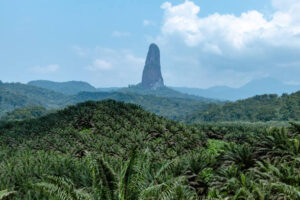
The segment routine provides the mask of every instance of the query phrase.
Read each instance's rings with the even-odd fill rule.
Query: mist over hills
[[[264,78],[262,79],[258,79],[251,81],[243,86],[239,88],[233,88],[225,86],[217,86],[206,89],[183,87],[166,87],[166,86],[155,89],[157,90],[146,89],[139,85],[126,87],[97,88],[86,82],[80,81],[58,82],[42,80],[34,81],[29,82],[28,84],[43,88],[68,95],[74,95],[80,92],[110,92],[114,91],[127,92],[132,92],[141,94],[162,96],[167,97],[188,98],[211,101],[227,101],[225,100],[234,101],[249,98],[257,95],[270,94],[274,94],[281,95],[285,93],[289,94],[300,90],[300,85],[292,85],[286,84],[278,80],[271,78]]]
[[[58,82],[44,80],[30,81],[27,85],[18,83],[14,84],[2,83],[2,97],[0,103],[1,108],[0,116],[19,108],[25,107],[40,106],[50,109],[54,108],[58,109],[78,103],[90,100],[99,101],[107,99],[111,99],[124,102],[137,104],[147,110],[159,115],[173,119],[178,119],[190,114],[196,109],[203,109],[211,102],[220,103],[211,99],[204,98],[179,92],[165,86],[162,78],[160,62],[160,52],[157,45],[151,43],[145,64],[143,75],[141,83],[125,88],[96,88],[88,83],[80,81]],[[23,118],[20,113],[26,116],[31,112],[31,108],[10,113],[4,117],[11,119],[13,115],[18,119]]]
[[[152,43],[149,47],[146,59],[141,82],[135,85],[130,85],[129,87],[119,88],[96,88],[88,83],[80,81],[58,82],[49,81],[45,80],[32,81],[27,84],[32,85],[68,95],[75,95],[81,92],[95,92],[99,91],[106,92],[110,92],[115,91],[125,93],[133,93],[141,95],[153,95],[159,97],[178,98],[198,100],[208,102],[217,102],[212,99],[201,97],[194,95],[188,94],[184,94],[169,87],[165,86],[163,78],[161,71],[160,56],[160,52],[159,48],[156,44]]]
[[[98,90],[87,82],[79,81],[58,82],[57,82],[45,80],[35,80],[37,81],[32,81],[28,82],[28,85],[36,86],[42,88],[48,89],[53,91],[58,92],[65,94],[70,95],[76,94],[83,91],[91,92],[95,92]]]
[[[206,89],[182,87],[169,87],[165,86],[161,70],[160,53],[159,47],[155,44],[150,44],[145,63],[141,82],[136,85],[130,85],[129,87],[117,88],[97,88],[86,82],[81,81],[57,82],[44,80],[32,81],[27,84],[32,85],[68,95],[74,95],[80,92],[97,92],[101,91],[108,92],[115,91],[136,93],[144,95],[152,95],[166,97],[194,99],[199,99],[197,100],[216,102],[216,99],[224,101],[224,100],[235,101],[252,97],[256,95],[269,94],[274,94],[281,95],[284,93],[290,93],[298,91],[300,89],[300,85],[289,85],[273,78],[264,78],[252,80],[240,88],[233,88],[225,86],[216,86]]]
[[[28,85],[34,86],[42,88],[67,95],[75,95],[82,92],[107,92],[136,93],[142,95],[152,95],[160,97],[170,97],[177,98],[192,99],[206,101],[216,102],[215,100],[194,95],[189,94],[185,94],[166,86],[156,88],[155,90],[142,87],[142,84],[135,85],[131,85],[128,87],[121,87],[101,88],[97,88],[86,82],[80,81],[57,82],[45,80],[39,80],[33,81],[28,82]]]
[[[41,110],[34,108],[33,111],[30,107],[38,106],[48,109],[59,109],[71,105],[91,100],[96,101],[111,99],[128,103],[132,103],[140,106],[146,110],[161,116],[188,123],[203,122],[230,121],[279,121],[300,120],[299,107],[299,92],[279,96],[275,94],[267,95],[257,95],[253,97],[233,102],[222,102],[204,98],[197,97],[180,93],[166,87],[161,87],[154,90],[144,90],[139,85],[108,92],[80,92],[74,95],[69,95],[63,94],[39,87],[17,83],[0,83],[0,115],[7,119],[22,119],[29,115],[30,119],[30,113],[34,113]],[[19,108],[25,108],[29,107],[28,109],[18,110],[7,115],[3,116],[6,113]],[[269,89],[276,89],[277,85],[274,87]],[[248,88],[250,84],[243,87]],[[265,83],[263,81],[256,83]],[[38,116],[40,114],[32,114]],[[41,113],[48,113],[46,112],[38,112]]]
[[[202,110],[213,101],[210,101],[189,95],[182,94],[167,88],[162,88],[155,91],[153,90],[147,90],[143,93],[133,92],[132,88],[127,90],[104,92],[82,92],[72,95],[64,94],[36,86],[17,83],[2,83],[0,86],[0,119],[20,119],[31,118],[30,115],[39,117],[40,115],[36,111],[43,111],[43,109],[37,109],[36,106],[44,108],[48,110],[55,109],[60,109],[67,106],[90,100],[96,101],[100,101],[108,99],[130,103],[132,103],[140,106],[144,109],[156,114],[162,116],[172,119],[178,119],[183,117],[188,114],[192,114],[196,108],[196,110]],[[82,82],[71,82],[67,84],[61,83],[54,83],[57,85],[67,86],[70,90],[68,92],[76,90],[69,86],[84,85],[88,85]],[[47,82],[47,86],[52,84],[54,82]],[[63,87],[58,87],[58,89],[64,91]],[[48,112],[38,112],[45,115]],[[162,94],[165,96],[153,95],[155,94]],[[34,82],[36,85],[40,81]]]
[[[291,93],[298,90],[298,86],[288,85],[271,78],[260,79],[252,81],[240,88],[232,88],[224,86],[218,86],[207,89],[187,88],[169,87],[165,86],[163,77],[161,72],[160,55],[160,51],[157,45],[151,43],[146,59],[141,83],[122,88],[97,88],[86,82],[80,81],[58,82],[43,80],[31,81],[27,84],[15,83],[0,83],[0,117],[9,112],[4,118],[11,119],[22,119],[33,114],[33,116],[39,116],[45,112],[41,109],[36,109],[35,106],[42,107],[46,109],[60,109],[67,106],[91,100],[96,101],[100,101],[108,99],[136,104],[140,106],[146,110],[171,119],[185,122],[236,121],[234,120],[255,121],[284,120],[299,120],[300,116],[289,108],[298,109],[297,105],[298,93],[290,95],[277,96],[274,94]],[[226,103],[215,99],[229,100],[234,101],[240,99],[246,99],[246,100]],[[13,109],[19,109],[12,113]],[[264,94],[273,94],[271,95],[262,95]]]
[[[26,84],[30,85],[46,89],[61,93],[67,95],[74,95],[81,92],[105,92],[114,91],[119,89],[121,89],[117,87],[105,88],[97,88],[86,82],[82,81],[74,81],[58,82],[46,80],[34,80],[36,81],[31,81]]]
[[[271,78],[264,78],[262,79],[258,79],[251,81],[243,86],[239,88],[233,88],[225,86],[217,86],[206,89],[195,88],[179,87],[171,87],[175,90],[188,94],[200,96],[208,98],[223,100],[227,100],[234,101],[247,98],[252,97],[256,95],[269,94],[275,94],[280,95],[284,93],[291,93],[300,90],[300,85],[291,85],[285,84],[278,80]]]
[[[24,107],[37,106],[41,106],[47,109],[55,108],[59,108],[64,105],[65,105],[65,101],[67,97],[66,95],[49,90],[42,88],[37,87],[23,84],[19,83],[2,83],[1,81],[0,88],[0,116],[7,112],[11,111],[18,108]]]

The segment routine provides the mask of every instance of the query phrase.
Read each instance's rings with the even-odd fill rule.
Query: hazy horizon
[[[4,82],[17,82],[26,83],[33,80],[47,80],[63,82],[73,80],[87,82],[98,88],[115,87],[124,87],[141,82],[141,78],[148,47],[153,42],[159,45],[161,52],[162,72],[166,86],[198,88],[207,88],[215,86],[226,86],[237,88],[242,86],[253,80],[265,78],[272,78],[291,85],[299,85],[300,65],[300,16],[297,11],[300,7],[300,2],[296,0],[256,0],[249,2],[241,2],[237,0],[221,1],[191,1],[178,0],[170,2],[162,0],[148,2],[121,0],[105,2],[93,1],[60,1],[42,2],[35,0],[30,0],[25,2],[9,1],[3,1],[0,10],[0,23],[4,28],[0,31],[1,42],[0,79]]]

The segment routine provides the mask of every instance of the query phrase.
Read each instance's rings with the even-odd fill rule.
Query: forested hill
[[[206,145],[206,137],[195,129],[173,121],[162,118],[143,110],[135,105],[116,102],[112,100],[100,102],[86,102],[43,117],[38,119],[26,121],[3,124],[0,128],[0,189],[7,189],[14,192],[14,199],[49,199],[47,193],[40,190],[39,183],[50,180],[53,176],[60,177],[58,181],[74,180],[74,184],[67,182],[75,187],[85,187],[84,191],[91,194],[97,199],[114,199],[104,195],[111,195],[117,183],[107,177],[113,168],[115,172],[109,178],[114,178],[126,166],[120,164],[131,157],[133,149],[138,153],[139,160],[143,158],[151,171],[156,170],[155,175],[159,172],[159,165],[163,164],[165,168],[161,173],[173,165],[170,161],[174,158],[185,154],[192,150]],[[124,183],[127,191],[137,192],[144,189],[133,180],[129,179]],[[106,168],[107,164],[102,159],[108,160],[110,167]],[[65,191],[60,191],[54,195],[59,195]],[[146,171],[146,165],[141,167]],[[135,164],[137,160],[129,165]],[[103,192],[110,190],[107,194]],[[164,178],[159,175],[159,179]],[[127,173],[136,173],[132,171]],[[128,186],[130,181],[132,185]],[[107,175],[106,179],[103,179]]]
[[[144,88],[139,84],[137,85],[133,85],[126,88],[122,88],[117,91],[121,92],[125,92],[134,93],[142,95],[152,95],[161,97],[176,98],[188,99],[197,100],[208,102],[222,102],[217,100],[203,97],[193,95],[182,93],[178,91],[172,89],[172,88],[165,86],[154,89],[150,89]]]
[[[31,106],[42,106],[46,108],[58,108],[62,106],[66,100],[66,96],[60,93],[53,92],[53,91],[40,88],[39,87],[31,86],[19,83],[4,83],[0,82],[0,116],[7,112],[11,111],[17,108]]]
[[[291,120],[300,121],[300,91],[289,95],[285,94],[281,96],[273,95],[262,95],[249,98],[245,100],[241,100],[231,103],[226,103],[224,106],[212,104],[205,109],[188,116],[183,121],[190,123],[201,122],[231,121],[287,121]]]
[[[115,100],[139,105],[144,109],[151,112],[161,116],[167,117],[167,118],[176,120],[194,112],[194,110],[203,110],[210,102],[193,99],[176,98],[166,97],[161,97],[153,95],[145,95],[129,92],[96,92],[98,93],[90,92],[82,92],[74,96],[70,97],[69,104],[74,104],[85,101],[89,100],[98,101],[107,99],[111,99]]]
[[[142,148],[147,148],[141,144],[155,141],[159,143],[168,140],[175,140],[179,146],[183,143],[190,143],[191,146],[186,148],[191,148],[196,141],[193,141],[192,137],[200,138],[202,139],[197,141],[200,145],[205,143],[203,135],[193,128],[168,119],[163,118],[144,110],[139,106],[132,104],[128,104],[111,100],[107,100],[98,102],[89,101],[68,107],[55,113],[49,114],[40,118],[16,122],[4,122],[0,127],[1,144],[5,144],[9,145],[15,142],[16,146],[22,137],[35,140],[36,136],[43,141],[43,137],[51,136],[54,141],[56,136],[66,140],[66,143],[72,142],[72,137],[76,135],[72,130],[76,130],[80,137],[80,132],[88,137],[100,137],[103,139],[98,141],[105,143],[103,140],[107,140],[118,149],[110,153],[118,154],[126,156],[125,152],[120,150],[127,145],[141,145]],[[108,153],[112,146],[102,146],[103,153]],[[134,137],[140,137],[140,143],[130,142]],[[93,141],[84,145],[98,147]],[[5,142],[5,138],[15,138],[16,142],[12,140]],[[63,137],[67,135],[63,134],[64,130],[69,137],[70,141]],[[46,142],[42,145],[55,145],[55,143]],[[57,147],[57,151],[61,148],[68,148],[67,146]],[[157,146],[164,148],[168,146],[158,145]],[[77,149],[80,149],[80,146],[73,146]],[[58,143],[64,143],[62,141]],[[44,150],[48,150],[46,147]],[[185,141],[179,139],[184,139]]]
[[[109,200],[119,199],[128,200],[146,199],[165,200],[179,199],[183,200],[242,199],[299,199],[299,179],[300,161],[299,136],[300,125],[293,123],[287,128],[265,128],[261,126],[251,126],[241,124],[224,126],[216,124],[193,126],[186,125],[162,118],[148,112],[135,105],[108,100],[100,102],[85,102],[45,116],[37,119],[14,122],[1,122],[0,127],[0,199],[32,200],[39,199],[47,199],[94,200],[98,199]],[[214,138],[218,136],[219,140],[207,139],[202,130],[208,133],[208,137]]]
[[[74,95],[80,92],[86,91],[89,92],[95,92],[98,90],[87,82],[79,81],[59,82],[50,81],[44,80],[38,80],[36,81],[31,81],[27,84],[30,85],[38,87],[43,88],[57,92],[68,95]]]
[[[281,96],[273,95],[262,95],[234,102],[226,103],[218,102],[208,99],[201,99],[179,93],[165,87],[155,91],[142,91],[141,88],[135,86],[116,92],[81,92],[75,95],[65,95],[49,90],[19,83],[0,83],[0,117],[6,113],[18,108],[37,106],[44,107],[48,109],[54,108],[59,109],[63,108],[67,106],[90,100],[99,101],[107,99],[111,99],[139,105],[144,109],[156,114],[170,119],[177,120],[188,123],[201,122],[232,121],[279,121],[300,120],[300,92],[294,93],[289,95],[285,94]],[[8,117],[11,120],[15,115],[19,120],[31,113],[26,110],[19,110]]]
[[[47,110],[46,108],[39,106],[30,106],[26,107],[21,107],[16,109],[11,112],[9,112],[5,113],[1,118],[0,116],[0,121],[20,121],[24,120],[37,118],[45,115],[50,113],[53,110]],[[53,111],[54,113],[54,110]]]
[[[213,102],[220,102],[213,99],[201,97],[199,96],[182,93],[165,86],[154,89],[143,88],[140,84],[122,88],[96,88],[88,83],[86,82],[80,81],[58,82],[51,81],[45,80],[39,80],[35,81],[31,81],[27,83],[30,85],[50,90],[61,93],[67,95],[75,95],[81,92],[110,92],[135,93],[141,95],[151,95],[163,97],[190,99]]]
[[[49,109],[55,108],[60,109],[67,106],[90,100],[98,101],[107,99],[111,99],[136,104],[141,106],[145,109],[159,115],[167,117],[171,119],[178,119],[194,112],[194,109],[201,110],[207,106],[209,102],[196,99],[191,99],[168,97],[161,97],[154,95],[150,95],[126,92],[82,92],[75,95],[65,95],[49,90],[19,83],[2,83],[0,86],[0,118],[6,113],[15,110],[13,109],[25,108],[9,114],[9,116],[4,116],[4,119],[14,119],[18,120],[23,119],[30,115],[32,106],[46,107],[44,108]],[[32,117],[38,116],[34,110]]]

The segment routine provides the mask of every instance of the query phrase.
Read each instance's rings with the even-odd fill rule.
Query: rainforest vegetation
[[[20,121],[24,120],[37,118],[52,112],[54,112],[54,110],[47,110],[46,108],[39,106],[31,106],[29,107],[24,107],[18,108],[10,112],[5,113],[1,118],[0,116],[0,121]]]
[[[296,123],[284,124],[258,123],[219,123],[186,125],[152,114],[133,104],[127,104],[110,100],[99,102],[86,102],[34,119],[19,121],[2,121],[0,127],[0,199],[102,199],[106,200],[118,199],[122,200],[151,199],[257,199],[261,200],[274,199],[300,199],[300,136],[300,126]]]
[[[236,121],[242,121],[257,122],[262,121],[266,122],[271,121],[300,121],[300,92],[296,92],[289,95],[284,93],[282,96],[274,95],[258,95],[254,97],[234,102],[230,102],[223,105],[212,104],[208,106],[203,110],[199,110],[192,114],[185,117],[182,121],[189,123],[213,122]]]
[[[211,103],[209,102],[200,100],[192,99],[179,98],[158,96],[146,94],[139,94],[130,92],[121,92],[99,92],[95,93],[89,92],[82,92],[72,97],[67,101],[71,104],[75,104],[89,100],[97,101],[107,99],[111,99],[115,100],[139,105],[144,109],[151,112],[164,117],[175,120],[179,120],[195,112],[195,110],[204,110]]]
[[[30,107],[35,106],[41,106],[47,109],[57,108],[64,107],[67,96],[60,93],[55,92],[41,88],[24,84],[18,83],[4,83],[0,82],[0,116],[3,116],[5,113],[10,112],[18,108]]]
[[[289,94],[284,94],[280,96],[274,94],[258,95],[247,99],[234,102],[223,102],[182,94],[166,87],[161,88],[153,91],[143,90],[136,86],[132,86],[128,88],[124,88],[114,92],[83,92],[73,95],[68,95],[45,89],[29,85],[17,83],[0,83],[0,117],[7,113],[19,108],[31,109],[33,107],[43,107],[48,110],[65,108],[65,107],[90,100],[99,101],[109,99],[140,105],[143,109],[167,118],[185,123],[220,122],[228,122],[241,121],[246,122],[295,121],[300,121],[300,92]]]
[[[60,82],[56,82],[45,80],[35,80],[37,81],[32,81],[28,82],[28,85],[35,86],[41,88],[47,89],[56,92],[61,93],[67,95],[74,95],[80,92],[86,91],[91,92],[97,92],[97,89],[88,83],[87,82],[79,81]]]

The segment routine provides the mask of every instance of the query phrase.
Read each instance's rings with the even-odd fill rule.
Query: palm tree
[[[251,170],[256,174],[256,179],[264,185],[268,187],[271,192],[272,190],[272,196],[277,197],[284,197],[288,199],[300,199],[300,172],[296,165],[299,165],[299,161],[296,160],[290,163],[282,163],[278,160],[272,164],[269,160],[265,162],[257,162],[258,167]]]
[[[264,192],[268,190],[266,190],[255,182],[251,173],[244,173],[238,170],[238,166],[232,165],[228,167],[221,167],[218,171],[216,175],[214,176],[210,185],[212,187],[208,195],[208,199],[212,198],[225,199],[232,199],[236,200],[241,199],[254,200],[258,199],[261,200],[265,200],[269,199],[268,197],[268,193]]]
[[[92,180],[92,187],[95,195],[101,197],[101,199],[112,200],[116,199],[114,193],[117,189],[117,176],[115,172],[111,166],[106,162],[105,162],[103,158],[96,158],[98,159],[89,158],[88,160],[88,164],[89,170],[91,174]]]
[[[213,172],[213,169],[217,167],[217,162],[215,156],[211,153],[202,149],[201,149],[196,152],[192,152],[181,157],[179,162],[181,166],[180,165],[181,170],[177,174],[182,174],[186,176],[187,178],[188,185],[196,192],[199,197],[204,197],[207,195],[209,187],[209,182]]]
[[[285,128],[280,129],[278,128],[270,128],[272,129],[266,131],[262,134],[260,134],[256,135],[256,142],[253,144],[255,145],[258,152],[258,155],[262,157],[263,159],[281,157],[287,155],[294,155],[298,153],[299,151],[299,142],[297,139],[293,140],[292,141],[289,137]]]
[[[92,179],[92,188],[88,190],[82,189],[77,189],[70,179],[52,176],[47,176],[46,181],[35,184],[34,186],[40,189],[50,196],[58,199],[79,200],[90,200],[94,199],[115,200],[115,199],[122,200],[146,200],[177,199],[188,200],[197,199],[197,194],[187,183],[188,181],[186,176],[177,176],[173,177],[169,172],[173,167],[176,160],[165,163],[159,167],[152,165],[149,156],[150,152],[146,152],[138,154],[136,150],[132,150],[130,154],[130,158],[125,162],[122,165],[120,172],[116,173],[114,169],[102,158],[88,158],[88,168],[90,171]]]
[[[234,143],[230,143],[224,146],[224,152],[221,158],[224,162],[225,166],[226,165],[234,163],[238,166],[243,170],[249,169],[250,168],[254,166],[256,162],[256,153],[254,148],[250,146],[245,144],[243,145],[238,145]]]
[[[46,176],[46,181],[35,184],[33,186],[41,190],[46,193],[53,198],[53,197],[60,200],[91,200],[93,199],[91,195],[83,189],[76,189],[75,186],[72,181],[66,178],[57,177],[53,176]]]
[[[175,160],[167,162],[159,167],[156,167],[151,164],[150,156],[150,152],[146,150],[138,158],[136,151],[132,152],[129,160],[127,161],[122,169],[121,174],[119,181],[119,200],[135,200],[137,199],[142,200],[146,199],[150,200],[173,199],[183,200],[196,199],[196,194],[187,184],[187,176],[176,176],[174,177],[167,172],[171,171],[174,166]]]

